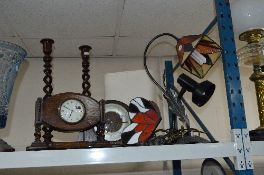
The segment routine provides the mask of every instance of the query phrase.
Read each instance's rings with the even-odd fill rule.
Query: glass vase
[[[0,129],[5,128],[8,114],[8,107],[10,98],[17,73],[22,62],[26,56],[27,54],[25,50],[19,46],[15,44],[4,41],[0,41]]]

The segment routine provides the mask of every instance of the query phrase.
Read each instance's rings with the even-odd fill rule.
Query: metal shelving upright
[[[227,98],[228,104],[229,114],[231,129],[233,136],[233,141],[235,141],[238,146],[237,151],[237,155],[235,158],[235,169],[237,175],[249,175],[253,174],[253,162],[251,158],[251,149],[249,135],[247,128],[246,118],[245,113],[243,99],[241,84],[237,58],[236,53],[236,49],[233,29],[231,13],[229,0],[215,0],[215,6],[217,17],[219,34],[221,46],[223,48],[223,52],[222,56],[225,81]]]

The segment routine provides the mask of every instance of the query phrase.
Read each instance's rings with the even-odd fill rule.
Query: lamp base
[[[252,141],[264,141],[264,128],[258,128],[254,130],[251,130],[249,133],[251,142]]]
[[[0,152],[13,152],[16,150],[14,148],[7,144],[4,140],[0,139]]]
[[[264,29],[260,28],[258,29],[253,29],[245,32],[239,35],[239,39],[242,41],[247,41],[249,43],[258,43],[261,39],[262,38],[264,37]]]

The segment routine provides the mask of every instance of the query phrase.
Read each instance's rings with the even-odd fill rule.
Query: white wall
[[[23,150],[34,140],[33,136],[34,130],[33,126],[34,118],[34,104],[37,97],[43,96],[42,88],[43,84],[42,79],[44,75],[42,67],[43,63],[41,58],[30,58],[23,63],[19,72],[12,96],[9,115],[6,128],[0,130],[0,138],[2,138],[18,150]],[[224,83],[222,64],[219,60],[206,78],[216,84],[216,91],[212,98],[204,107],[200,108],[192,105],[194,109],[211,132],[219,141],[226,141],[230,140],[230,130]],[[117,58],[113,59],[107,58],[91,58],[91,87],[92,97],[98,100],[104,98],[104,77],[105,73],[125,71],[143,69],[143,62],[141,58]],[[53,62],[54,70],[53,76],[54,78],[54,94],[68,91],[77,92],[81,92],[81,58],[76,58],[72,59],[68,58],[55,58]],[[259,126],[257,114],[256,99],[254,92],[254,84],[247,79],[251,73],[251,69],[243,69],[241,72],[243,85],[244,99],[248,124],[249,129],[253,129]],[[113,169],[123,172],[128,171],[143,171],[150,170],[160,172],[164,167],[162,162],[151,163],[122,165],[107,166],[106,172],[115,172]],[[163,68],[163,60],[155,58],[149,59],[149,67],[159,74]],[[77,140],[76,134],[61,134],[55,133],[57,140]],[[199,168],[201,161],[183,161],[183,168]],[[76,170],[81,174],[88,171],[86,167],[82,167]],[[37,170],[23,170],[24,174],[34,174]],[[90,172],[98,173],[98,168],[89,167]],[[65,171],[58,169],[57,171],[63,171],[63,174],[75,174],[71,171]],[[8,171],[0,171],[1,174],[12,174],[13,170]],[[183,95],[189,100],[190,92]],[[191,127],[199,128],[193,121]],[[175,75],[176,78],[183,70],[180,70]],[[166,117],[166,107],[163,109]],[[60,174],[53,169],[56,174]],[[202,80],[195,79],[200,82]],[[167,121],[164,116],[164,121]],[[49,169],[43,171],[49,171]]]

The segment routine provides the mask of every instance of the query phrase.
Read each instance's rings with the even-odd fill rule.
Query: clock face
[[[124,129],[131,123],[128,113],[127,108],[123,103],[115,101],[108,101],[105,105],[105,140],[110,141],[116,141],[121,139],[121,134]]]
[[[80,122],[83,118],[85,113],[85,108],[82,102],[78,100],[74,99],[70,99],[65,101],[61,104],[61,105],[59,109],[60,116],[64,121],[68,123],[73,124]]]

